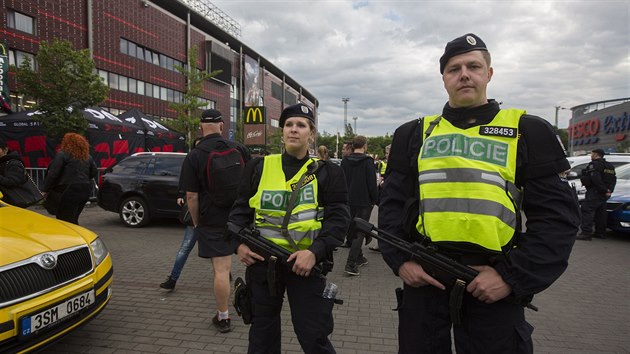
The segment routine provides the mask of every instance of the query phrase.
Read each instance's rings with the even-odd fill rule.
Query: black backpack
[[[208,191],[212,204],[221,207],[231,207],[237,197],[237,190],[244,168],[244,162],[243,157],[240,151],[236,146],[232,146],[226,140],[218,140],[213,150],[207,150],[199,146],[197,148],[208,153],[205,170],[205,174],[207,178]]]

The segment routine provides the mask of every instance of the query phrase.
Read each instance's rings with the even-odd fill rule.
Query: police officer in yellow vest
[[[578,202],[564,176],[569,167],[564,150],[553,128],[547,121],[518,109],[501,109],[496,101],[487,98],[486,89],[493,75],[488,48],[477,35],[470,33],[448,42],[440,62],[440,72],[449,98],[441,114],[422,118],[404,124],[395,131],[379,208],[379,227],[393,234],[430,245],[445,255],[480,272],[467,286],[462,301],[450,301],[451,290],[427,274],[420,265],[388,244],[379,242],[383,258],[404,283],[399,308],[399,353],[451,353],[451,330],[457,353],[533,353],[532,326],[525,320],[523,307],[517,304],[550,286],[566,269],[579,222]],[[526,232],[521,229],[521,210],[526,217]]]
[[[263,237],[293,252],[288,261],[295,261],[292,267],[278,266],[273,277],[269,278],[269,260],[251,250],[246,244],[240,244],[236,251],[241,262],[247,267],[246,274],[252,293],[253,316],[249,336],[249,353],[281,353],[281,312],[285,289],[289,301],[294,329],[303,351],[309,354],[336,353],[328,337],[333,331],[332,300],[322,297],[327,279],[309,275],[314,266],[332,258],[332,250],[341,244],[349,226],[350,218],[347,189],[343,172],[340,167],[332,163],[309,157],[308,150],[315,138],[315,121],[312,108],[300,103],[283,109],[280,120],[285,153],[255,159],[247,164],[239,190],[239,194],[228,219],[236,225],[256,228]],[[301,179],[301,187],[287,227],[289,234],[281,232],[289,198]]]

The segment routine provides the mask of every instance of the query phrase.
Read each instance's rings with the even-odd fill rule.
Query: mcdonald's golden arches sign
[[[244,112],[245,116],[245,124],[265,124],[266,120],[266,114],[264,106],[252,106],[250,107],[246,107]]]

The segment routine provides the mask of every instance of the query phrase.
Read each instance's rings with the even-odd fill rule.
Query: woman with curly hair
[[[62,140],[59,152],[55,156],[48,168],[48,171],[42,191],[46,198],[51,191],[61,192],[60,205],[56,213],[57,219],[67,221],[78,225],[78,218],[89,199],[92,188],[91,180],[97,177],[97,168],[95,163],[89,154],[89,145],[86,139],[81,135],[74,133],[66,133]]]

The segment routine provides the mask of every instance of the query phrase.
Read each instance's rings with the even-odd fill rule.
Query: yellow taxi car
[[[18,353],[38,350],[55,341],[92,319],[105,308],[111,297],[113,270],[111,258],[105,244],[96,234],[82,227],[45,216],[32,211],[12,206],[0,201],[0,353]]]

